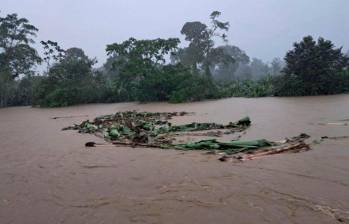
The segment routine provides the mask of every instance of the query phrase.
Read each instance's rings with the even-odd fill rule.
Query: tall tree
[[[236,46],[229,45],[226,45],[217,47],[218,49],[222,49],[224,54],[225,55],[229,56],[234,59],[225,63],[221,61],[219,61],[215,64],[211,70],[212,70],[215,77],[216,78],[220,80],[233,80],[237,78],[236,73],[237,69],[242,65],[247,65],[250,61],[250,59],[248,55],[242,50]]]
[[[36,64],[41,62],[41,58],[39,56],[37,52],[31,45],[35,43],[32,37],[35,37],[38,30],[35,26],[31,25],[26,18],[20,18],[15,14],[10,14],[5,17],[0,17],[0,67],[3,71],[6,70],[9,74],[11,79],[15,79],[21,75],[27,75],[33,73],[32,69]]]
[[[52,64],[56,63],[63,60],[64,59],[65,51],[65,50],[60,47],[58,43],[50,40],[46,41],[42,41],[40,42],[44,49],[44,57],[43,59],[46,63],[47,69],[47,73]]]
[[[18,18],[17,14],[10,14],[5,17],[0,17],[0,107],[14,105],[18,102],[16,95],[22,90],[18,89],[21,87],[15,79],[23,75],[29,76],[34,73],[33,69],[36,64],[41,62],[41,59],[32,45],[34,42],[33,37],[35,37],[38,30],[35,26],[31,25],[27,19],[23,18]]]
[[[282,59],[278,58],[274,58],[271,63],[271,75],[275,76],[280,75],[285,65],[284,61]]]
[[[226,33],[229,29],[229,22],[223,22],[217,19],[222,13],[215,11],[211,13],[210,17],[211,23],[209,27],[207,25],[198,21],[190,22],[185,23],[181,31],[181,34],[185,35],[185,40],[189,42],[189,46],[178,52],[178,56],[179,60],[183,62],[183,64],[190,64],[193,70],[196,71],[198,70],[200,65],[202,65],[204,72],[208,75],[210,75],[210,66],[216,63],[223,62],[229,62],[234,60],[228,55],[226,54],[224,50],[220,48],[214,48],[214,38],[218,38],[224,40],[222,41],[227,41],[227,35]]]
[[[253,58],[250,64],[252,78],[255,79],[259,79],[265,76],[269,75],[270,71],[268,64],[264,63],[261,59],[255,58]]]
[[[335,48],[334,44],[330,41],[320,37],[316,42],[312,36],[307,36],[300,42],[294,44],[294,48],[287,53],[285,58],[286,64],[284,71],[287,76],[293,76],[303,84],[304,94],[308,95],[329,94],[333,92],[336,87],[335,86],[336,75],[344,70],[349,65],[349,58],[342,53],[342,48]]]

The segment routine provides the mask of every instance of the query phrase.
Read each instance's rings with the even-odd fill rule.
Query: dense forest
[[[210,16],[210,24],[195,21],[185,23],[180,33],[185,39],[185,47],[181,47],[179,38],[144,40],[130,38],[121,43],[112,43],[106,46],[107,61],[99,68],[95,68],[96,60],[86,55],[82,48],[75,47],[64,50],[55,40],[40,41],[44,53],[40,56],[34,46],[38,29],[26,19],[12,13],[0,18],[0,107],[23,105],[29,105],[47,107],[55,107],[89,103],[136,101],[144,102],[155,101],[167,101],[175,103],[229,97],[296,96],[331,94],[349,92],[349,55],[342,52],[342,48],[336,48],[332,42],[321,38],[315,39],[311,36],[305,37],[286,53],[284,59],[276,58],[270,63],[266,63],[259,59],[250,57],[241,49],[228,43],[229,22],[220,21],[220,12],[214,11]],[[38,69],[39,65],[45,69]]]

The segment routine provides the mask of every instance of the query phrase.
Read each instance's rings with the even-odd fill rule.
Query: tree
[[[120,44],[116,43],[108,45],[106,50],[109,56],[113,56],[117,59],[113,67],[117,70],[118,75],[115,81],[115,94],[119,96],[121,100],[138,100],[142,94],[140,93],[141,87],[140,82],[154,74],[159,74],[159,72],[166,63],[165,56],[172,53],[177,50],[180,41],[176,38],[147,40],[137,40],[134,38],[130,38],[130,39]]]
[[[43,60],[46,62],[47,70],[48,71],[52,64],[60,61],[64,59],[65,51],[65,50],[60,47],[57,42],[56,42],[49,40],[47,41],[42,41],[40,42],[44,49],[44,56]]]
[[[251,78],[255,79],[259,79],[266,76],[270,73],[270,69],[268,65],[269,64],[264,63],[261,59],[255,58],[253,58],[251,63],[250,65],[251,69],[251,73],[252,77]]]
[[[31,25],[27,19],[23,18],[18,18],[17,14],[10,14],[5,17],[0,17],[0,107],[15,105],[19,102],[23,102],[27,104],[29,100],[27,99],[22,101],[18,99],[19,92],[23,92],[25,90],[20,88],[30,86],[28,85],[22,85],[20,80],[17,81],[16,78],[20,78],[23,76],[29,76],[28,80],[22,82],[27,81],[31,80],[30,76],[34,73],[33,69],[36,64],[41,62],[41,59],[38,55],[35,49],[31,46],[34,42],[33,37],[35,37],[38,30],[35,26]],[[28,95],[24,97],[30,97]]]
[[[139,89],[139,93],[137,97],[137,100],[145,102],[146,101],[166,101],[170,100],[171,94],[178,89],[182,82],[187,79],[191,78],[190,72],[183,66],[179,64],[174,65],[170,64],[171,65],[164,65],[161,69],[157,69],[155,72],[151,73],[144,79],[140,81]]]
[[[41,106],[55,107],[60,106],[66,106],[81,103],[87,103],[96,102],[99,96],[99,92],[103,90],[104,86],[100,86],[92,70],[92,66],[96,63],[96,59],[91,59],[87,56],[85,54],[83,50],[79,48],[71,48],[64,51],[64,55],[61,60],[53,64],[49,69],[47,76],[42,77],[41,81],[37,86],[35,90],[34,103]]]
[[[224,80],[226,81],[231,80],[229,81],[237,79],[236,72],[241,65],[245,65],[249,64],[250,60],[246,53],[236,46],[229,45],[225,45],[223,46],[219,46],[218,49],[222,49],[223,50],[225,55],[229,55],[230,57],[234,59],[234,61],[232,61],[225,63],[220,62],[216,64],[215,65],[212,70],[213,70],[214,77],[220,80]]]
[[[347,67],[349,62],[349,58],[342,53],[342,48],[335,48],[334,44],[330,41],[320,37],[316,42],[312,36],[307,36],[300,42],[294,44],[294,48],[287,53],[285,58],[286,64],[284,71],[285,75],[285,79],[296,80],[302,84],[297,87],[303,95],[331,94],[337,92],[336,87],[338,79],[338,74],[342,72]]]
[[[274,58],[272,62],[271,63],[271,75],[275,76],[280,75],[281,75],[281,73],[285,65],[284,61],[279,58]]]
[[[251,68],[250,63],[245,64],[243,63],[239,63],[239,65],[234,75],[235,77],[235,79],[240,80],[250,80],[254,77],[252,77],[252,72]]]
[[[114,55],[110,55],[107,59],[106,61],[100,69],[100,71],[104,74],[109,78],[111,79],[116,78],[116,77],[118,74],[117,68],[115,67],[117,63],[118,59],[118,57]]]
[[[178,50],[179,39],[173,39],[137,40],[132,38],[122,43],[109,45],[108,44],[107,49],[108,54],[114,61],[113,69],[117,69],[117,74],[114,83],[115,96],[121,101],[165,101],[169,100],[173,102],[179,102],[204,99],[215,97],[213,93],[216,89],[216,85],[209,79],[192,73],[190,69],[174,61],[170,64],[166,62],[166,56],[171,55]]]
[[[36,42],[31,38],[35,37],[38,30],[35,26],[31,25],[26,18],[18,18],[17,14],[10,14],[5,17],[0,17],[0,67],[3,72],[5,71],[8,72],[12,80],[13,80],[21,75],[27,75],[33,73],[32,68],[37,64],[41,62],[41,59],[37,53],[37,51],[30,45]]]
[[[226,63],[233,62],[233,58],[226,54],[224,50],[220,48],[214,48],[214,37],[221,39],[226,42],[227,41],[227,37],[226,33],[229,29],[229,22],[221,22],[218,18],[222,13],[215,11],[210,14],[211,23],[210,27],[205,24],[198,21],[190,22],[185,23],[181,31],[181,34],[185,35],[185,40],[189,42],[189,46],[178,52],[178,59],[185,65],[189,64],[195,73],[199,70],[199,65],[202,65],[205,75],[211,76],[210,67],[217,63]]]

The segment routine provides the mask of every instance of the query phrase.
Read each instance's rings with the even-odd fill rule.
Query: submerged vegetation
[[[160,113],[127,111],[125,112],[118,112],[114,114],[97,117],[92,121],[87,120],[73,126],[62,129],[65,130],[77,130],[81,133],[86,133],[93,134],[104,139],[110,144],[137,147],[146,147],[166,149],[189,150],[203,150],[208,151],[212,154],[222,154],[221,161],[228,161],[229,159],[248,160],[261,156],[289,152],[298,152],[310,150],[309,145],[304,142],[309,136],[305,134],[280,142],[274,142],[263,139],[248,141],[239,140],[240,136],[251,126],[251,121],[249,117],[243,118],[236,122],[229,122],[228,124],[206,123],[193,122],[188,124],[183,124],[177,125],[169,121],[172,117],[190,115],[190,113],[184,112]],[[234,136],[234,134],[239,134],[235,140],[227,141],[223,141],[218,138],[225,136]],[[95,147],[104,143],[86,142],[85,147]]]
[[[348,55],[343,54],[341,48],[335,48],[333,42],[320,38],[316,41],[310,36],[305,37],[288,52],[283,60],[275,59],[269,64],[255,58],[251,60],[244,51],[235,46],[228,44],[227,37],[230,23],[219,20],[221,12],[215,11],[210,16],[210,26],[198,21],[185,23],[181,31],[188,43],[187,47],[179,47],[181,41],[177,38],[146,40],[131,38],[121,43],[113,43],[106,46],[108,59],[101,68],[95,69],[96,59],[88,57],[82,49],[75,47],[67,49],[61,48],[58,43],[50,40],[41,42],[44,52],[41,58],[33,46],[38,29],[25,18],[20,18],[14,13],[0,18],[0,107],[19,105],[30,105],[46,107],[56,107],[88,103],[136,101],[144,102],[155,101],[168,101],[174,103],[231,97],[298,96],[343,93],[349,91],[349,60]],[[35,67],[43,62],[47,68],[39,74]]]
[[[230,122],[226,125],[214,123],[200,123],[194,122],[189,124],[177,125],[172,124],[169,120],[176,116],[183,116],[189,114],[185,112],[161,113],[156,113],[146,112],[140,113],[132,111],[125,112],[118,112],[114,114],[98,117],[91,121],[87,120],[78,125],[66,128],[63,130],[79,130],[80,133],[91,133],[100,136],[109,141],[116,141],[119,143],[129,144],[135,146],[145,144],[162,148],[165,148],[174,146],[172,137],[179,135],[180,133],[202,131],[212,130],[224,130],[225,134],[230,134],[236,132],[240,132],[246,129],[250,126],[251,122],[248,117],[242,119],[236,122]],[[219,135],[223,135],[223,132],[219,131]],[[201,133],[200,135],[205,135],[208,133]]]

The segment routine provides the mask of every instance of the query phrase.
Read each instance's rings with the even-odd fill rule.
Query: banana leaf
[[[243,150],[249,150],[258,149],[264,147],[270,146],[273,144],[265,139],[261,139],[249,141],[239,141],[241,140],[236,141],[222,142],[215,139],[210,139],[206,140],[202,140],[200,141],[183,144],[177,144],[173,146],[178,149],[191,150],[220,150],[224,151],[227,150],[231,153],[235,153],[240,152]],[[234,149],[239,149],[237,150]]]
[[[115,128],[113,128],[109,130],[109,135],[112,139],[116,139],[120,137],[120,132]]]
[[[198,123],[194,122],[192,123],[183,125],[179,125],[171,126],[170,128],[170,132],[182,132],[197,131],[204,130],[219,129],[223,129],[224,127],[224,125],[213,123]]]

